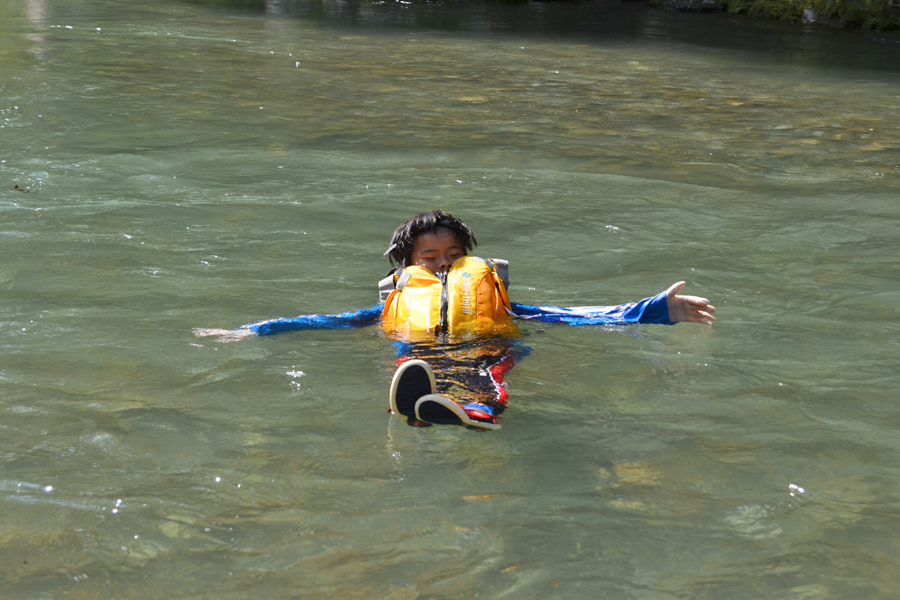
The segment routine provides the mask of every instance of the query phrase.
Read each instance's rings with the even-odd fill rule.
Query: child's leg
[[[434,370],[438,393],[447,396],[468,410],[475,410],[493,417],[499,416],[507,406],[507,391],[504,379],[505,374],[514,367],[515,361],[510,341],[502,338],[498,338],[485,342],[429,345],[419,344],[413,347],[411,355],[418,359],[426,361]]]

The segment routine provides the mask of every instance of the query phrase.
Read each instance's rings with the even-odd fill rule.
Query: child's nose
[[[438,265],[439,270],[447,271],[451,267],[453,262],[448,256],[445,255],[440,257]]]

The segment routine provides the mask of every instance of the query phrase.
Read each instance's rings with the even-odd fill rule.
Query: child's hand
[[[708,300],[704,298],[695,296],[680,296],[676,294],[684,287],[686,281],[681,281],[674,284],[668,288],[666,293],[669,316],[669,320],[673,322],[695,322],[711,324],[716,320],[712,315],[716,309],[710,305]]]

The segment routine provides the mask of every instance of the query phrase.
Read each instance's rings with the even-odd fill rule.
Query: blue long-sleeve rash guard
[[[655,296],[636,302],[613,306],[562,307],[544,306],[536,306],[512,303],[512,310],[516,317],[528,320],[566,323],[573,326],[588,325],[608,325],[642,323],[661,324],[674,324],[669,319],[665,290]],[[353,310],[337,314],[321,315],[317,314],[270,320],[242,326],[241,329],[251,330],[260,336],[292,331],[327,329],[358,328],[374,325],[379,322],[384,304],[380,303],[368,309]]]

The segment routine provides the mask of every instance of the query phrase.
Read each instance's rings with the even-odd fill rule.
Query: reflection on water
[[[405,597],[627,598],[890,597],[897,585],[896,515],[898,299],[895,253],[900,162],[897,51],[891,39],[760,21],[660,13],[629,4],[424,5],[282,2],[250,12],[194,3],[16,0],[0,7],[0,413],[3,594],[7,597]],[[408,428],[386,411],[395,350],[377,327],[247,338],[230,343],[193,335],[193,329],[227,330],[262,319],[373,306],[389,233],[410,216],[437,206],[464,218],[482,242],[477,253],[510,259],[513,301],[559,305],[609,304],[646,297],[680,279],[719,308],[715,327],[583,328],[522,323],[520,345],[532,353],[504,378],[510,400],[500,432],[476,433],[457,427]]]

